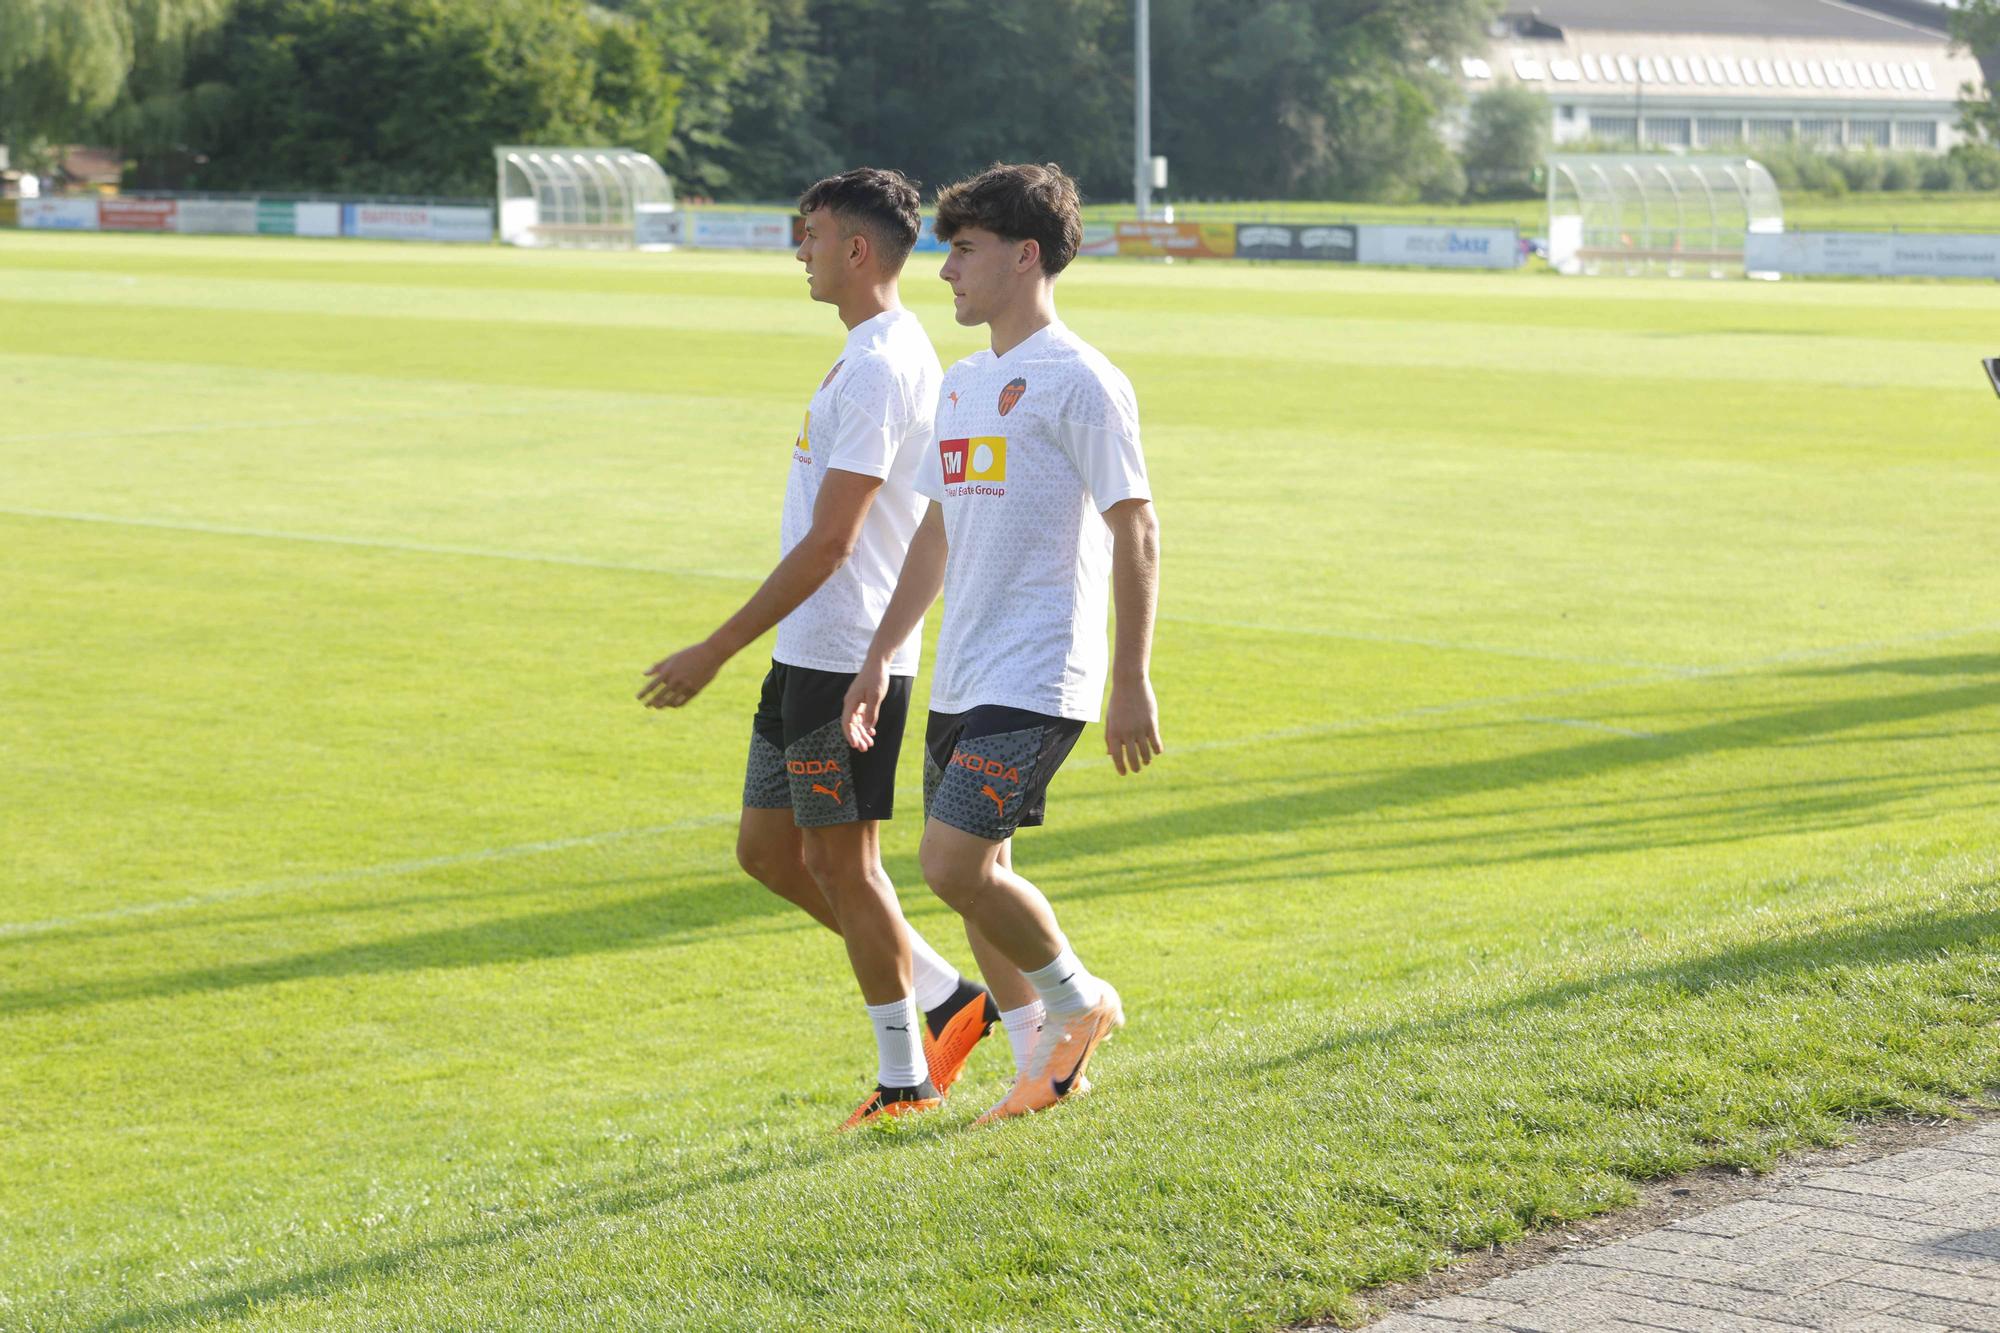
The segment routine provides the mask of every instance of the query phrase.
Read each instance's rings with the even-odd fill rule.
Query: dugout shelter
[[[1761,163],[1742,157],[1679,156],[1663,154],[1576,154],[1550,156],[1547,169],[1549,261],[1560,273],[1573,274],[1666,272],[1670,275],[1732,276],[1743,269],[1746,234],[1783,231],[1782,200],[1772,176]]]
[[[647,154],[626,148],[590,148],[505,145],[494,147],[500,232],[503,242],[528,247],[611,249],[668,249],[678,238],[672,183],[658,163]]]

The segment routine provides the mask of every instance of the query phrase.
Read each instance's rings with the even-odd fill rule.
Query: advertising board
[[[179,201],[170,199],[143,199],[112,196],[101,199],[98,204],[100,229],[110,231],[168,232],[176,230]]]
[[[1432,267],[1510,269],[1520,265],[1519,233],[1512,227],[1389,226],[1368,225],[1358,228],[1357,257],[1359,263]]]
[[[1805,275],[1970,277],[2000,280],[2000,235],[1903,233],[1755,232],[1745,234],[1745,270]]]
[[[640,248],[671,247],[683,244],[683,214],[668,207],[641,205],[634,210],[634,245]]]
[[[1239,258],[1266,260],[1304,259],[1335,262],[1353,262],[1356,257],[1356,228],[1347,225],[1244,223],[1236,226],[1235,254]]]
[[[277,201],[259,200],[256,204],[255,226],[258,234],[269,235],[296,235],[296,205],[289,201]]]
[[[1237,223],[1218,223],[1129,221],[1116,223],[1117,253],[1124,256],[1150,257],[1225,258],[1235,255]]]
[[[259,230],[259,204],[253,200],[201,200],[190,199],[178,201],[177,230],[186,234],[224,234],[243,235],[256,234]]]
[[[337,203],[325,202],[301,202],[293,205],[293,234],[304,237],[336,238],[342,235],[343,206]]]
[[[94,197],[46,197],[19,200],[20,224],[23,228],[54,230],[81,230],[94,231],[99,229],[98,200]]]
[[[342,208],[341,234],[362,238],[471,243],[491,241],[493,232],[493,211],[490,207],[345,204]]]
[[[1093,257],[1115,257],[1119,252],[1116,224],[1106,222],[1085,222],[1083,226],[1079,255]]]
[[[689,210],[682,225],[687,244],[700,248],[787,250],[793,248],[793,214],[704,210]]]

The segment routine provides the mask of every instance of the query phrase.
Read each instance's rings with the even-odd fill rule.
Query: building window
[[[1600,80],[1599,66],[1594,55],[1586,53],[1581,56],[1581,62],[1585,77],[1588,81],[1595,82]]]
[[[1873,90],[1876,85],[1870,66],[1865,62],[1861,62],[1856,65],[1858,80],[1861,87],[1865,89]]]
[[[1769,87],[1776,87],[1778,82],[1777,75],[1770,60],[1766,58],[1759,58],[1756,62],[1756,70],[1763,85]]]
[[[1842,121],[1837,119],[1809,118],[1798,121],[1799,138],[1802,143],[1818,145],[1837,145],[1841,143]]]
[[[1743,83],[1742,72],[1735,58],[1725,56],[1723,62],[1728,81],[1732,85],[1739,85]]]
[[[1692,141],[1691,122],[1688,117],[1649,117],[1644,120],[1643,127],[1644,142],[1649,145],[1666,146],[1690,146]]]
[[[1809,87],[1809,77],[1805,67],[1800,61],[1792,60],[1786,62],[1792,77],[1793,85],[1802,88]]]
[[[1847,124],[1848,136],[1847,141],[1850,145],[1880,147],[1887,147],[1890,143],[1890,122],[1886,120],[1868,119],[1864,120],[1850,120]]]
[[[1687,61],[1682,57],[1677,55],[1670,58],[1670,64],[1674,81],[1682,83],[1692,82],[1692,78]]]
[[[1631,116],[1602,115],[1593,112],[1590,117],[1589,128],[1592,137],[1610,143],[1632,144],[1636,139],[1636,118]]]
[[[1905,74],[1905,68],[1900,62],[1887,66],[1891,82],[1897,90],[1908,90],[1911,86]]]
[[[1919,63],[1915,67],[1920,83],[1924,91],[1936,91],[1936,84],[1928,63]]]
[[[1902,148],[1935,149],[1938,145],[1938,124],[1934,121],[1900,121],[1894,126],[1895,146]]]
[[[1630,83],[1636,81],[1638,75],[1633,61],[1628,55],[1620,54],[1617,58],[1617,62],[1620,78],[1623,82]]]
[[[1576,118],[1576,107],[1572,105],[1565,105],[1560,108],[1560,116],[1563,121],[1574,121]]]
[[[1563,58],[1550,60],[1549,69],[1551,77],[1557,81],[1577,81],[1582,76],[1577,61]]]
[[[1785,119],[1763,118],[1753,118],[1746,123],[1750,143],[1760,145],[1774,145],[1788,143],[1792,136],[1792,121]]]
[[[1845,62],[1829,60],[1824,65],[1825,75],[1829,85],[1836,88],[1848,86],[1844,71]]]
[[[1743,121],[1733,117],[1699,117],[1695,127],[1700,145],[1704,147],[1734,144],[1742,141]]]

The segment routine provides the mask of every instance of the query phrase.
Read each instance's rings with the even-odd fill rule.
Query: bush
[[[1961,143],[1950,150],[1947,158],[1963,170],[1966,188],[1977,190],[1989,190],[2000,189],[2000,147],[1984,143]]]
[[[1830,157],[1829,161],[1834,170],[1838,172],[1849,190],[1859,193],[1879,192],[1883,187],[1885,165],[1881,156],[1872,152],[1846,152]]]
[[[1512,85],[1485,92],[1472,101],[1462,155],[1464,177],[1479,194],[1491,197],[1536,194],[1536,174],[1547,152],[1550,133],[1550,105],[1542,94]]]
[[[1927,191],[1964,191],[1968,185],[1966,170],[1960,161],[1949,155],[1926,158],[1922,166],[1920,188]]]
[[[1880,188],[1885,191],[1911,191],[1919,188],[1921,181],[1921,167],[1913,155],[1905,153],[1892,155],[1884,159]]]

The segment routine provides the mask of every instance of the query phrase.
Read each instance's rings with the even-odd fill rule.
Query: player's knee
[[[744,872],[767,887],[775,888],[781,873],[779,858],[769,845],[747,837],[739,836],[736,847],[737,862]]]
[[[978,897],[986,879],[985,866],[927,839],[920,847],[919,863],[926,882],[940,899],[960,912],[966,911]]]

